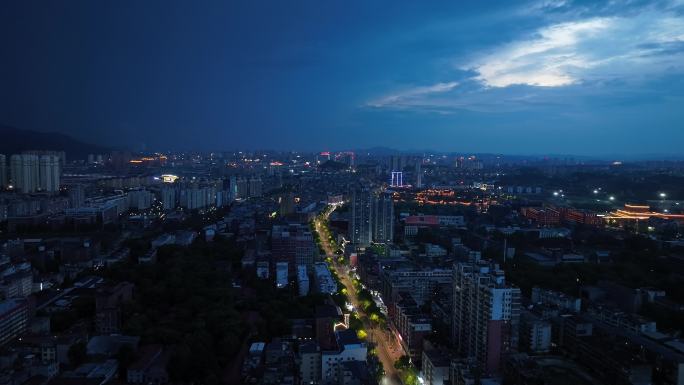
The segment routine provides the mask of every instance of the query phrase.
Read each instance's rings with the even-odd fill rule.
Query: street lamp
[[[661,197],[663,199],[667,197],[667,194],[663,192],[659,193],[660,199]]]
[[[614,201],[615,199],[615,197],[614,196],[610,196],[609,199],[610,201]]]

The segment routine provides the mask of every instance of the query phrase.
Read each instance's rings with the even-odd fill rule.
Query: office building
[[[389,193],[381,193],[373,199],[372,215],[371,219],[373,226],[373,241],[377,243],[392,243],[394,235],[394,207],[392,195]]]
[[[403,172],[399,171],[392,171],[391,174],[391,186],[394,187],[403,187]]]
[[[364,190],[354,190],[351,195],[349,234],[349,238],[352,244],[363,246],[368,246],[373,238],[372,215],[372,195],[370,191]]]
[[[472,259],[468,262],[459,262],[454,265],[453,295],[452,338],[457,351],[464,357],[475,360],[485,374],[499,373],[504,355],[516,351],[518,343],[518,330],[520,314],[520,289],[506,284],[503,270],[490,261]]]

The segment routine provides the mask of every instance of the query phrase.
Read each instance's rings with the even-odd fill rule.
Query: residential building
[[[314,280],[317,289],[319,293],[331,294],[335,294],[338,289],[336,281],[333,278],[328,268],[327,264],[323,262],[319,262],[314,265]]]
[[[306,226],[299,224],[289,224],[287,225],[277,225],[273,226],[271,236],[272,240],[271,244],[272,254],[276,261],[285,261],[290,263],[292,268],[302,265],[312,267],[318,251],[312,234]]]
[[[276,287],[280,289],[286,287],[288,284],[288,262],[276,262]]]
[[[394,236],[394,207],[392,195],[389,193],[382,193],[372,198],[372,212],[371,219],[373,230],[373,241],[377,243],[392,243]]]
[[[421,372],[425,385],[443,385],[449,381],[450,359],[448,353],[435,350],[424,350],[422,354],[422,358],[421,362],[422,366]]]
[[[59,191],[61,170],[59,157],[55,155],[41,155],[39,158],[39,189],[43,191],[53,193]]]
[[[485,373],[497,373],[501,368],[503,355],[516,351],[518,344],[518,333],[520,310],[520,289],[506,284],[504,273],[498,265],[490,261],[472,259],[468,262],[459,262],[454,265],[453,288],[453,299],[452,338],[457,351],[464,357],[475,360]]]
[[[32,193],[37,191],[40,183],[39,170],[39,158],[37,155],[25,154],[15,154],[10,157],[11,178],[12,184],[17,191],[24,193]]]
[[[541,318],[530,312],[523,312],[521,316],[520,325],[520,350],[534,354],[547,353],[551,350],[552,330],[551,323]]]
[[[161,197],[162,207],[164,211],[170,211],[176,209],[176,189],[172,187],[165,187],[161,189]]]
[[[321,358],[321,351],[319,345],[315,342],[309,341],[299,346],[299,374],[302,385],[319,383],[321,379],[321,369],[322,365]]]
[[[29,309],[28,302],[23,299],[8,299],[0,302],[0,346],[3,346],[23,334],[27,330],[29,322]]]
[[[350,329],[335,331],[335,336],[337,344],[337,350],[323,351],[321,359],[321,371],[322,383],[331,385],[338,382],[342,368],[341,364],[348,361],[361,361],[365,362],[367,354],[367,347],[365,343],[360,341],[357,336],[355,331]]]
[[[9,183],[8,170],[7,158],[4,154],[0,154],[0,189],[6,189]]]
[[[373,238],[372,206],[372,195],[370,191],[364,190],[355,190],[351,193],[350,206],[349,241],[357,246],[369,246]]]
[[[308,270],[306,265],[297,265],[297,270],[298,292],[300,296],[305,296],[309,293],[310,287],[309,283]]]

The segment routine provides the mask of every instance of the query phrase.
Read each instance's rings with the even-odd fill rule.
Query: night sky
[[[684,147],[684,1],[448,1],[225,1],[40,1],[17,0],[0,4],[0,124],[42,131],[59,131],[93,143],[129,146],[136,149],[189,149],[212,150],[253,149],[311,150],[383,147],[402,149],[525,154],[562,153],[584,155],[629,154],[681,154]]]

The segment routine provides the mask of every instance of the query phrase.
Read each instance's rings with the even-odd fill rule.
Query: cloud
[[[428,86],[422,86],[409,89],[385,96],[373,101],[367,103],[367,106],[379,108],[384,107],[393,107],[397,108],[413,106],[420,104],[427,97],[434,94],[445,93],[452,90],[458,86],[459,82],[444,82]]]
[[[684,40],[684,18],[676,13],[661,9],[651,9],[625,16],[598,17],[558,23],[540,28],[532,35],[499,47],[470,61],[460,68],[477,72],[476,79],[488,87],[505,87],[513,85],[525,85],[543,87],[557,87],[580,83],[589,80],[638,77],[662,73],[666,70],[681,70],[684,65],[681,44]]]
[[[444,82],[390,93],[366,103],[366,107],[448,114],[463,111],[472,111],[490,114],[529,111],[553,111],[574,110],[578,112],[597,104],[608,106],[641,105],[662,99],[668,90],[656,85],[666,78],[679,78],[684,72],[684,11],[671,1],[663,3],[615,0],[600,6],[578,6],[569,1],[549,1],[538,1],[533,13],[547,12],[548,17],[534,16],[535,21],[527,33],[513,37],[510,41],[483,47],[472,47],[471,51],[458,57],[434,58],[439,63],[447,63],[448,71],[442,71]],[[529,21],[530,15],[518,15],[517,19]],[[500,36],[508,36],[502,30]]]

